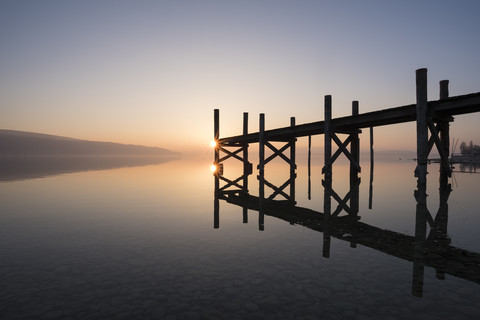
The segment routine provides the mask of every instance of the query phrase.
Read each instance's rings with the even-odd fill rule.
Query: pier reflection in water
[[[350,165],[350,188],[343,197],[333,188],[333,179],[322,181],[323,193],[323,212],[318,211],[318,205],[312,209],[298,205],[294,199],[295,191],[288,195],[281,191],[294,182],[296,175],[292,170],[287,182],[278,187],[268,181],[268,185],[273,191],[271,195],[262,197],[254,195],[248,191],[248,177],[251,172],[246,169],[238,178],[231,180],[218,172],[214,173],[215,188],[214,193],[214,228],[220,228],[220,200],[241,207],[243,211],[243,222],[248,223],[248,210],[258,211],[258,229],[264,231],[265,216],[271,217],[285,221],[293,225],[299,225],[323,234],[323,257],[329,258],[331,254],[331,237],[350,243],[350,247],[355,248],[359,245],[373,249],[394,257],[412,262],[412,274],[411,295],[422,298],[424,291],[423,285],[425,274],[425,268],[434,268],[437,279],[442,280],[448,275],[461,278],[480,285],[480,253],[452,246],[448,231],[448,218],[449,212],[448,201],[452,188],[445,170],[440,166],[439,182],[438,204],[429,204],[433,208],[439,207],[436,212],[429,210],[427,203],[427,184],[418,183],[411,200],[415,210],[415,220],[411,222],[414,227],[414,235],[393,231],[360,221],[359,210],[361,180]],[[308,199],[311,199],[310,160],[308,170]],[[369,191],[369,206],[371,209],[373,173],[371,173]],[[261,190],[262,180],[267,181],[260,170],[258,179]]]

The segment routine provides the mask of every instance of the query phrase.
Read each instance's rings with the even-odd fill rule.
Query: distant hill
[[[0,157],[29,157],[36,156],[61,157],[65,156],[72,157],[88,156],[105,157],[114,157],[149,156],[171,158],[176,158],[181,157],[179,153],[162,148],[106,142],[102,142],[82,140],[58,136],[37,133],[0,129]]]

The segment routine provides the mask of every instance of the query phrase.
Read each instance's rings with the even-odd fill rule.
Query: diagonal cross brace
[[[351,154],[346,147],[346,144],[345,146],[333,131],[331,134],[331,135],[332,138],[335,142],[339,148],[345,155],[350,161],[352,163],[353,163],[358,172],[361,172],[361,168],[358,163],[357,160],[354,159]],[[350,136],[345,140],[349,140]]]
[[[352,142],[352,138],[350,135],[346,138],[344,142],[340,142],[342,141],[337,137],[335,133],[332,133],[331,136],[339,148],[336,151],[332,156],[331,159],[331,163],[333,163],[339,156],[342,152],[346,155],[346,156],[354,165],[358,172],[361,172],[361,168],[356,160],[354,160],[347,148],[348,144]],[[325,171],[325,165],[322,169],[322,173],[326,172]]]
[[[220,163],[230,158],[231,157],[233,157],[243,162],[244,160],[244,159],[237,155],[239,153],[245,149],[242,147],[232,152],[220,146],[217,148],[222,151],[227,154],[227,155],[220,159],[219,159],[218,163]]]
[[[438,126],[436,126],[430,121],[427,122],[431,135],[431,136],[428,142],[428,153],[430,153],[432,146],[433,148],[433,143],[435,144],[440,155],[443,166],[446,168],[448,176],[450,177],[451,175],[451,169],[448,162],[448,154],[445,154],[445,150],[444,150],[439,137],[438,134],[439,133]]]
[[[348,153],[348,149],[346,149],[348,145],[351,141],[351,136],[348,136],[346,140],[342,143],[341,142],[342,146],[341,148],[339,147],[333,155],[331,159],[332,164],[339,156],[342,152],[343,150],[347,150]]]
[[[434,219],[433,219],[431,214],[427,207],[425,207],[426,217],[426,219],[431,229],[434,223]],[[414,196],[416,200],[417,204],[420,204],[419,198],[420,194],[419,194],[418,190],[415,190],[414,192]]]
[[[285,189],[291,183],[292,179],[287,180],[282,186],[278,187],[269,182],[265,179],[264,181],[267,186],[274,190],[274,193],[268,197],[268,200],[272,200],[276,195],[281,195],[287,199],[287,200],[291,200],[290,197],[282,190]]]
[[[343,210],[349,214],[350,216],[351,212],[351,208],[347,205],[347,201],[351,198],[352,194],[352,190],[353,190],[358,187],[360,183],[360,179],[358,179],[358,181],[354,187],[347,193],[343,199],[332,189],[334,188],[329,188],[331,192],[332,197],[337,201],[338,205],[336,209],[331,215],[332,216],[338,216],[339,213]],[[322,185],[326,188],[327,188],[326,184],[324,180],[322,180]]]
[[[271,155],[266,159],[265,158],[264,164],[266,164],[272,160],[277,156],[279,156],[283,159],[288,163],[290,164],[291,160],[286,156],[282,153],[286,150],[290,147],[291,147],[291,142],[289,142],[285,145],[282,148],[278,149],[269,142],[267,141],[266,140],[265,145],[268,146],[274,153]]]
[[[230,180],[222,176],[219,176],[220,179],[226,182],[227,182],[227,184],[218,190],[222,191],[226,189],[231,186],[236,186],[240,188],[241,190],[244,187],[237,183],[245,177],[241,176],[238,178],[234,180]]]

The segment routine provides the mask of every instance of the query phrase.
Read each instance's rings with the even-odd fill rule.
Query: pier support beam
[[[373,127],[370,127],[370,174],[369,193],[369,203],[368,208],[372,210],[373,204],[373,188],[374,168],[374,151],[373,144],[374,142]]]
[[[264,114],[260,114],[259,144],[259,163],[258,167],[259,171],[259,197],[263,204],[275,199],[278,196],[285,198],[287,203],[290,205],[295,205],[295,190],[296,168],[295,158],[296,137],[288,137],[280,139],[269,140],[269,138],[265,133],[265,121]],[[289,164],[290,172],[289,177],[281,186],[277,186],[270,182],[265,177],[265,168],[268,163],[278,157],[279,157]],[[273,190],[273,193],[266,197],[265,194],[265,186]],[[273,142],[285,142],[286,144],[281,147],[274,146]],[[295,128],[295,118],[292,116],[290,127]],[[267,157],[266,152],[267,147],[271,152],[274,152]],[[285,154],[288,149],[290,149],[290,155]],[[290,187],[289,193],[286,191],[287,187]]]
[[[237,142],[233,143],[227,142],[222,142],[219,138],[219,133],[220,129],[219,122],[219,110],[214,108],[214,163],[215,169],[213,173],[215,180],[215,199],[214,209],[215,213],[214,217],[214,227],[218,228],[219,223],[218,210],[218,200],[227,197],[232,194],[237,194],[248,195],[248,177],[252,172],[252,165],[248,160],[248,143],[244,142]],[[243,166],[243,174],[235,179],[229,179],[223,175],[223,170],[224,162],[230,158],[240,160]],[[248,113],[243,113],[243,135],[248,135]],[[244,215],[244,222],[248,222],[248,211],[246,206],[243,211]],[[221,187],[220,183],[221,181],[225,182]],[[225,154],[221,157],[221,153]]]
[[[219,109],[214,109],[214,144],[215,142],[214,151],[214,164],[218,169],[219,155],[219,147],[218,143],[219,135]]]
[[[324,165],[323,170],[325,181],[326,182],[330,181],[331,186],[332,174],[332,140],[331,136],[332,130],[331,124],[332,116],[332,112],[331,95],[326,95],[324,103]]]
[[[440,133],[440,143],[442,151],[443,152],[439,152],[442,158],[440,162],[440,188],[445,188],[448,183],[448,178],[451,177],[451,167],[448,161],[450,151],[450,147],[449,122],[452,119],[445,119],[445,117],[438,122],[438,126]],[[440,100],[447,99],[449,96],[449,90],[448,86],[449,84],[449,80],[443,80],[439,82],[440,88]]]
[[[415,177],[417,177],[417,185],[426,185],[427,165],[429,149],[428,144],[428,126],[427,119],[428,111],[427,88],[427,68],[423,68],[416,70],[416,114],[417,148],[417,166],[415,170]]]
[[[263,207],[265,195],[265,179],[264,175],[265,163],[265,139],[266,141],[265,132],[265,116],[262,112],[259,116],[259,163],[258,167],[259,173],[258,180],[259,178],[259,230],[264,231],[264,216]]]
[[[308,200],[311,200],[311,135],[309,135],[308,138]]]
[[[248,176],[253,173],[252,172],[252,166],[249,162],[248,159],[248,149],[249,145],[246,143],[243,147],[243,187],[242,192],[243,190],[243,196],[246,196],[248,193]],[[243,116],[243,135],[247,135],[248,133],[248,113],[244,111]],[[248,209],[245,205],[243,208],[243,223],[248,223]]]
[[[214,109],[214,140],[215,144],[214,149],[214,161],[215,171],[218,170],[219,154],[218,144],[219,132],[219,109]],[[214,177],[214,228],[217,229],[219,228],[219,187],[220,183],[218,174],[215,172]]]
[[[290,167],[290,201],[295,204],[295,187],[296,169],[297,165],[296,164],[296,140],[298,140],[294,137],[289,141],[290,147],[290,159],[289,163]],[[290,121],[291,123],[291,127],[294,128],[296,124],[295,117],[291,117]]]
[[[324,165],[323,169],[324,177],[325,178],[323,182],[324,188],[324,211],[323,222],[324,226],[323,239],[323,257],[328,258],[330,257],[330,243],[331,241],[329,229],[329,223],[331,212],[331,202],[332,180],[331,146],[331,95],[326,95],[324,102],[324,136],[325,140],[324,147]]]
[[[416,108],[417,126],[417,166],[415,170],[415,176],[418,184],[426,184],[428,155],[435,144],[440,157],[441,169],[441,179],[447,181],[451,174],[451,169],[448,158],[449,154],[449,122],[454,120],[451,116],[440,113],[435,113],[428,109],[427,92],[427,68],[416,70],[417,100]],[[448,80],[444,80],[440,82],[440,100],[448,98]],[[430,130],[430,138],[427,137]]]
[[[351,194],[350,201],[350,210],[349,214],[357,218],[359,210],[359,179],[358,175],[359,173],[358,169],[360,162],[360,142],[358,133],[351,133],[350,136],[350,151],[352,158],[356,163],[350,162],[350,190]],[[352,115],[354,116],[359,114],[359,105],[358,101],[352,101]]]

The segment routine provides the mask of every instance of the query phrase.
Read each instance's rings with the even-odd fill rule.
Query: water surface
[[[474,319],[480,317],[480,286],[478,282],[447,274],[443,280],[437,279],[437,269],[424,267],[422,296],[412,294],[414,263],[359,244],[331,237],[329,258],[324,257],[322,232],[266,215],[263,232],[259,230],[257,211],[248,210],[246,224],[243,208],[220,200],[218,228],[214,228],[214,179],[209,169],[209,161],[185,159],[158,164],[102,170],[83,171],[0,182],[0,302],[0,319],[314,319]],[[369,175],[367,163],[362,165],[359,212],[360,221],[374,227],[413,237],[415,233],[416,212],[414,162],[396,160],[375,162],[373,209],[368,208]],[[453,189],[448,200],[448,245],[478,255],[480,248],[478,201],[479,174],[457,172],[451,180]],[[296,199],[298,206],[323,212],[323,194],[321,165],[313,165],[311,180],[312,195],[308,201],[307,167],[300,163],[297,170]],[[429,166],[427,205],[434,218],[439,208],[438,164]],[[332,187],[343,197],[349,190],[347,164],[335,163]],[[277,184],[288,175],[288,168],[279,162],[267,165],[266,176]],[[255,171],[250,177],[249,189],[252,194],[259,194]],[[224,173],[235,175],[237,170],[233,163]]]

